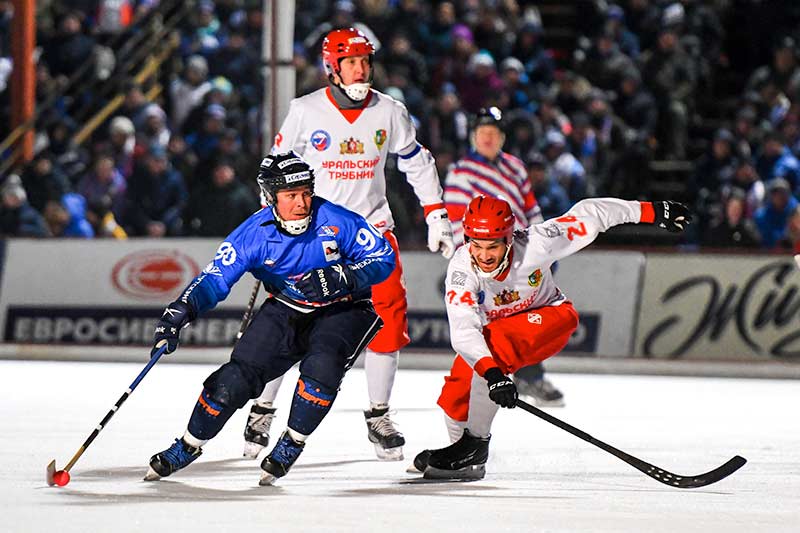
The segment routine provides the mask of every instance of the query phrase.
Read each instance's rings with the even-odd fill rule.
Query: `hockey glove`
[[[295,287],[308,301],[315,302],[324,302],[344,295],[352,291],[355,287],[355,277],[346,265],[338,264],[312,270],[305,274],[295,283]]]
[[[166,354],[170,354],[177,349],[179,342],[179,334],[181,329],[187,326],[194,317],[194,313],[189,305],[179,300],[176,300],[168,305],[156,325],[154,337],[154,344],[151,350],[151,357],[153,357],[160,347],[163,340],[167,342]]]
[[[453,232],[448,217],[447,211],[443,208],[438,208],[431,211],[427,214],[425,220],[428,226],[428,247],[431,252],[441,251],[444,258],[449,259],[453,256],[455,250],[455,246],[453,238]]]
[[[654,224],[671,232],[676,233],[684,231],[686,227],[692,220],[692,216],[687,206],[681,203],[672,201],[659,201],[652,202],[655,217]]]
[[[492,367],[485,372],[484,377],[488,383],[489,395],[490,399],[501,407],[512,408],[516,407],[516,401],[518,397],[517,389],[514,383],[496,367]]]

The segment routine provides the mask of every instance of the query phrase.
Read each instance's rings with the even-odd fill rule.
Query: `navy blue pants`
[[[327,413],[346,372],[354,363],[358,356],[383,325],[370,301],[336,303],[308,313],[301,313],[273,299],[268,299],[261,307],[233,350],[230,361],[211,374],[204,382],[204,389],[190,420],[189,431],[195,437],[206,440],[215,436],[234,412],[245,405],[250,399],[258,397],[267,383],[282,375],[298,362],[301,376],[297,401],[308,405],[312,412],[302,413],[308,409],[301,407],[295,417],[295,401],[290,416],[290,428],[294,419],[298,420],[295,429],[305,434],[310,433]],[[326,407],[323,412],[318,410],[320,406]]]

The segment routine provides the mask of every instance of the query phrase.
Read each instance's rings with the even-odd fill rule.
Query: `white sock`
[[[450,417],[446,414],[444,414],[445,422],[448,434],[451,444],[456,442],[462,437],[466,423],[458,421]]]
[[[493,420],[499,408],[499,406],[491,400],[488,394],[488,383],[474,371],[472,378],[469,402],[469,412],[466,427],[473,435],[484,438],[489,436]]]
[[[256,403],[262,406],[271,407],[277,395],[283,379],[282,375],[266,384],[260,396],[256,399]]]
[[[390,399],[398,364],[399,352],[377,353],[367,348],[365,355],[365,370],[367,381],[369,399],[372,408],[388,405]]]
[[[301,443],[305,442],[309,435],[305,435],[298,432],[290,428],[287,428],[287,432],[290,437],[297,443]]]
[[[199,448],[209,441],[207,440],[202,440],[195,437],[189,433],[188,428],[182,437],[185,442],[191,446],[195,448]]]

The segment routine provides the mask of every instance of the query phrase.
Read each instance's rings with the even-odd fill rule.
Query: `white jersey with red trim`
[[[499,277],[487,279],[478,275],[467,246],[460,247],[450,261],[445,282],[445,301],[450,329],[451,345],[473,368],[480,359],[492,356],[482,333],[484,325],[494,320],[527,311],[529,321],[537,321],[537,307],[561,305],[567,298],[556,285],[550,270],[552,263],[576,252],[590,244],[600,233],[618,224],[639,222],[641,217],[641,202],[609,198],[582,200],[560,217],[532,225],[514,239],[509,268]]]
[[[385,232],[395,226],[386,195],[387,186],[384,168],[389,153],[398,154],[398,169],[406,174],[406,178],[423,206],[442,204],[442,191],[432,154],[416,141],[416,132],[406,108],[402,103],[378,91],[370,90],[365,107],[361,110],[339,110],[327,88],[323,88],[291,101],[287,116],[276,137],[272,152],[284,152],[291,149],[303,157],[315,172],[315,193],[330,201],[342,205],[363,216],[378,229]]]

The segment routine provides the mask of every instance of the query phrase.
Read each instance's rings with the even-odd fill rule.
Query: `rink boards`
[[[667,360],[789,362],[800,361],[800,275],[790,255],[655,254],[626,251],[586,250],[557,263],[556,281],[581,313],[581,324],[564,353],[587,358],[646,358]],[[0,328],[5,356],[39,355],[56,346],[61,354],[91,346],[142,347],[149,345],[154,325],[165,304],[174,299],[212,258],[219,242],[207,239],[133,239],[127,241],[7,240],[0,297]],[[403,252],[402,259],[409,303],[409,330],[412,349],[449,351],[449,331],[441,295],[447,262],[438,255],[425,252]],[[233,343],[255,281],[245,274],[224,302],[184,331],[181,342],[187,347],[224,349]]]

